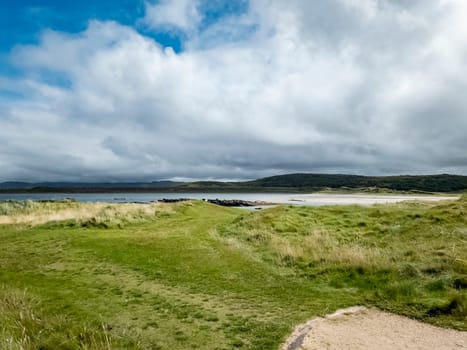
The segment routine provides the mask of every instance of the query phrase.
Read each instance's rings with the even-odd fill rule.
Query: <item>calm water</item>
[[[243,193],[67,193],[37,193],[32,194],[0,194],[0,201],[11,200],[59,200],[71,198],[81,202],[142,202],[142,203],[160,200],[161,199],[176,199],[180,198],[195,199],[232,199],[252,201],[277,202],[283,203],[288,197],[293,196],[288,194],[266,194],[262,193],[258,194],[250,193],[247,194]]]
[[[441,200],[455,200],[457,197],[398,195],[376,195],[354,194],[327,194],[323,193],[305,194],[249,193],[71,193],[67,194],[53,193],[42,193],[40,194],[0,194],[0,201],[9,200],[59,200],[68,198],[72,198],[81,202],[139,202],[144,203],[164,199],[175,199],[179,198],[198,199],[233,199],[251,201],[259,201],[271,203],[318,206],[323,205],[349,204],[370,205],[375,204],[394,203],[409,200],[436,201]]]

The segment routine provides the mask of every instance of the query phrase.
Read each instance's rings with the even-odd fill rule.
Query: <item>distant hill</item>
[[[33,184],[25,182],[16,182],[10,181],[12,182],[4,182],[0,183],[0,189],[26,189],[34,187]]]
[[[0,190],[24,190],[38,192],[43,192],[40,190],[50,190],[54,192],[57,190],[68,189],[73,192],[76,190],[84,190],[88,191],[97,190],[131,189],[140,190],[146,190],[168,188],[173,188],[183,183],[180,182],[168,181],[154,181],[149,183],[137,182],[133,182],[125,183],[121,182],[109,183],[95,183],[73,182],[45,182],[37,183],[15,182],[6,182],[0,183]]]
[[[353,189],[358,188],[367,188],[374,187],[400,191],[412,191],[449,192],[462,191],[467,189],[467,176],[451,175],[444,174],[440,175],[427,175],[411,176],[407,175],[395,176],[366,176],[335,174],[302,174],[291,174],[268,177],[249,182],[248,184],[255,187],[272,188],[282,187],[283,188],[331,188],[335,189],[344,187]]]
[[[405,191],[440,192],[459,192],[467,190],[467,176],[441,174],[443,175],[422,175],[412,176],[408,175],[394,176],[367,176],[336,174],[315,174],[297,173],[267,177],[252,181],[236,182],[223,182],[209,181],[187,182],[157,181],[146,183],[135,182],[127,183],[94,183],[60,182],[27,183],[23,182],[8,182],[0,183],[0,192],[131,192],[253,192],[312,192],[326,189],[358,191],[377,191],[382,190]]]

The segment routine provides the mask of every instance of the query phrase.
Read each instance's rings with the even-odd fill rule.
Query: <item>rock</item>
[[[212,204],[229,207],[250,207],[259,205],[259,203],[257,202],[241,200],[237,200],[233,199],[233,200],[212,199],[211,199],[206,200]]]

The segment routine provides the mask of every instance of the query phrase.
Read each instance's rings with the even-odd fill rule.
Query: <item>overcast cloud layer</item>
[[[0,170],[0,180],[151,180],[173,178],[243,179],[296,171],[370,174],[467,173],[467,2],[463,0],[340,0],[313,1],[305,0],[250,0],[247,13],[225,16],[207,26],[203,21],[203,3],[189,0],[165,0],[157,4],[147,3],[145,17],[139,19],[133,28],[114,22],[90,21],[87,30],[77,34],[49,31],[42,32],[38,45],[14,47],[10,58],[22,73],[19,77],[0,77]],[[177,53],[138,33],[140,26],[156,31],[170,32],[183,38],[183,51]]]

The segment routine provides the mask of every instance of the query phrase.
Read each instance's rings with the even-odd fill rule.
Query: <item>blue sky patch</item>
[[[89,21],[93,19],[104,20],[113,20],[126,25],[133,25],[136,19],[144,15],[144,0],[123,0],[101,1],[90,0],[72,1],[50,0],[3,0],[0,4],[0,32],[4,35],[0,35],[0,51],[8,51],[17,44],[27,44],[36,42],[41,31],[45,29],[74,33],[82,31],[86,28]]]
[[[89,0],[73,1],[51,0],[2,0],[0,4],[0,52],[8,52],[17,44],[32,44],[37,42],[41,31],[48,29],[64,32],[75,33],[85,30],[90,20],[112,20],[124,25],[135,27],[141,33],[151,37],[164,46],[172,46],[177,53],[182,50],[183,34],[172,32],[168,33],[163,31],[155,32],[137,24],[138,20],[144,17],[145,5],[145,0],[107,0],[101,1]],[[223,0],[212,1],[202,0],[198,8],[203,19],[200,30],[207,28],[223,17],[245,13],[248,9],[248,0],[233,1]]]

